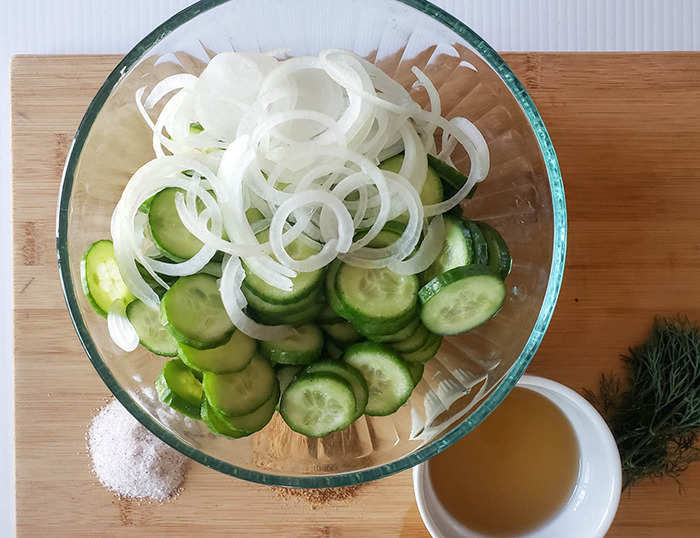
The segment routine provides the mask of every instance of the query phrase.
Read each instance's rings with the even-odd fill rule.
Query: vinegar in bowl
[[[530,532],[545,524],[565,506],[572,496],[579,472],[580,451],[575,431],[568,419],[555,403],[535,391],[516,387],[507,398],[474,431],[429,461],[428,466],[430,481],[437,497],[448,512],[467,528],[490,537],[516,536]]]

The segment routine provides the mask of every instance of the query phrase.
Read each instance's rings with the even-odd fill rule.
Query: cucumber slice
[[[452,197],[457,193],[457,189],[455,189],[448,183],[442,179],[443,189],[443,195],[445,200],[446,200]],[[462,217],[463,213],[463,209],[461,205],[458,205],[453,208],[447,212],[458,217]],[[465,199],[472,199],[476,193],[479,185],[477,182],[474,186],[465,197]]]
[[[165,290],[139,262],[136,262],[137,269],[144,280],[161,298],[165,291]]]
[[[344,318],[340,317],[332,308],[329,304],[325,304],[323,308],[320,312],[317,318],[318,322],[322,324],[334,324],[344,320]]]
[[[277,383],[274,371],[268,359],[256,354],[250,364],[242,372],[227,374],[220,374],[204,373],[203,388],[209,403],[221,416],[240,416],[250,414],[264,404],[272,395]]]
[[[374,321],[383,322],[399,319],[415,309],[419,285],[418,278],[414,275],[399,275],[386,268],[376,269],[368,269],[355,267],[342,263],[336,276],[336,289],[339,298],[351,321],[360,324],[370,324]]]
[[[438,174],[436,172],[431,166],[428,166],[426,180],[419,195],[423,205],[430,205],[442,202],[444,198],[444,193],[443,186]]]
[[[217,278],[222,278],[222,264],[215,262],[208,262],[199,272],[204,274],[208,274]]]
[[[241,332],[236,330],[225,344],[215,348],[204,350],[194,348],[178,342],[178,355],[185,364],[195,371],[219,374],[235,373],[244,370],[251,362],[256,352],[257,341]]]
[[[419,349],[424,346],[429,339],[431,335],[430,331],[421,323],[420,326],[412,336],[400,342],[393,343],[389,346],[395,351],[400,354],[410,353]]]
[[[355,322],[354,324],[357,329],[368,338],[372,339],[378,337],[393,335],[415,321],[418,316],[418,310],[415,308],[403,316],[394,320],[376,321],[371,321]]]
[[[325,279],[325,287],[327,303],[336,314],[344,319],[347,319],[347,313],[343,304],[338,296],[336,289],[336,280],[337,274],[342,264],[341,259],[335,259],[328,267]]]
[[[508,247],[505,241],[497,230],[485,223],[477,221],[477,225],[483,234],[487,243],[489,256],[488,259],[488,265],[494,272],[498,274],[501,279],[505,280],[511,271],[512,261]]]
[[[155,195],[149,198],[142,203],[139,207],[139,211],[143,213],[147,214],[150,208],[152,201],[155,196]]]
[[[276,317],[281,318],[291,316],[309,308],[323,300],[323,289],[320,287],[309,295],[294,303],[286,304],[282,305],[269,303],[259,297],[244,285],[242,291],[248,302],[248,306],[264,316],[273,318]]]
[[[443,201],[443,188],[438,173],[430,165],[428,167],[426,179],[420,194],[420,198],[423,205],[431,205]],[[383,161],[379,165],[380,169],[396,173],[399,173],[404,161],[404,154],[399,154]]]
[[[322,325],[323,330],[333,341],[341,346],[348,345],[364,339],[362,335],[347,321],[344,320],[337,323],[329,325]]]
[[[297,332],[293,335],[284,339],[272,341],[260,341],[260,350],[261,354],[274,362],[281,364],[308,364],[317,360],[322,354],[324,340],[322,331],[315,325],[304,325],[297,328]]]
[[[329,357],[334,360],[339,360],[343,354],[343,350],[334,343],[331,339],[326,339],[324,345],[324,351],[327,355]]]
[[[339,375],[349,383],[353,391],[355,399],[355,413],[353,418],[353,422],[363,415],[365,409],[369,398],[369,392],[367,384],[361,373],[356,369],[348,364],[337,362],[325,361],[309,365],[304,372],[307,374],[312,374],[320,372],[327,372]]]
[[[445,199],[453,196],[468,180],[467,176],[443,161],[432,155],[428,155],[428,161],[429,165],[437,174],[443,182],[447,184],[448,188],[444,189],[444,193]],[[476,191],[479,184],[475,184],[473,188],[469,192],[465,198],[472,199]]]
[[[389,230],[384,229],[368,243],[368,247],[377,248],[381,248],[386,247],[392,244],[397,240],[398,240],[401,234],[399,234]],[[363,237],[366,234],[362,234]]]
[[[470,266],[454,268],[428,282],[418,293],[422,304],[421,317],[424,324],[431,332],[442,335],[457,335],[471,330],[491,319],[501,308],[506,298],[506,287],[502,280],[485,265],[471,265]]]
[[[151,275],[139,262],[136,262],[137,269],[148,285],[156,291],[162,298],[162,295],[166,291]],[[162,280],[170,286],[176,282],[178,278],[173,276],[167,275],[159,275]],[[167,258],[161,258],[159,261],[167,262]],[[163,289],[163,293],[158,292]]]
[[[462,266],[468,265],[475,262],[476,254],[474,243],[472,239],[471,234],[462,221],[452,216],[447,215],[444,217],[445,231],[445,238],[443,247],[435,262],[425,271],[425,280],[426,282],[438,275],[452,268]]]
[[[424,363],[418,363],[414,364],[408,364],[408,368],[413,380],[414,387],[418,385],[418,384],[422,378],[424,371]]]
[[[465,226],[469,231],[474,245],[475,253],[474,263],[481,265],[488,265],[489,257],[488,245],[484,235],[476,223],[464,218],[462,220]]]
[[[268,303],[277,304],[286,304],[295,303],[312,293],[323,281],[324,269],[320,269],[310,272],[298,272],[296,277],[292,278],[292,290],[286,291],[269,285],[257,275],[244,263],[246,274],[244,281],[249,290]],[[305,260],[319,251],[298,238],[286,247],[288,253],[294,260]],[[261,244],[267,242],[269,237],[269,231],[265,230],[255,235]]]
[[[398,342],[402,342],[412,337],[422,324],[419,316],[415,316],[410,322],[397,332],[388,335],[368,334],[367,338],[375,342],[389,344]]]
[[[97,313],[106,318],[110,305],[117,299],[122,299],[126,305],[136,298],[129,291],[121,276],[114,254],[113,242],[109,240],[102,240],[94,243],[87,249],[81,261],[81,278],[84,294]]]
[[[176,262],[186,261],[195,255],[202,248],[203,243],[188,231],[180,219],[176,208],[175,199],[177,193],[186,193],[182,189],[171,187],[161,191],[153,197],[148,212],[148,221],[150,233],[154,244],[164,256]]]
[[[261,211],[254,207],[250,207],[245,213],[247,219],[250,224],[262,220],[266,218]]]
[[[249,414],[238,416],[228,416],[218,412],[214,407],[214,412],[222,422],[232,430],[250,434],[258,431],[265,427],[270,421],[276,410],[280,397],[280,390],[279,383],[276,378],[274,381],[273,393],[265,403],[257,409]]]
[[[431,333],[426,343],[417,350],[409,353],[405,353],[401,354],[404,361],[409,365],[419,363],[424,363],[433,358],[438,351],[442,343],[442,336]]]
[[[189,368],[180,359],[174,359],[166,363],[161,373],[155,381],[155,387],[160,399],[175,410],[192,418],[199,419],[202,394],[202,384],[195,377]]]
[[[166,327],[175,338],[179,342],[197,349],[211,349],[225,344],[229,339],[235,328],[224,308],[218,288],[216,278],[202,273],[180,278],[166,293],[161,302],[161,316]]]
[[[365,342],[353,345],[344,354],[343,361],[356,368],[363,376],[368,386],[369,392],[369,399],[364,413],[371,416],[385,416],[393,413],[407,401],[410,396],[414,386],[410,372],[400,357],[381,344]]]
[[[279,384],[281,393],[283,393],[286,389],[296,378],[299,373],[304,369],[304,365],[279,365],[276,369],[276,374]]]
[[[284,316],[273,316],[257,311],[250,306],[248,310],[252,317],[261,323],[268,325],[291,325],[295,327],[307,324],[316,320],[317,316],[324,307],[324,303],[316,303],[310,305],[302,311],[292,314]]]
[[[325,436],[345,428],[353,422],[356,406],[354,393],[350,384],[342,377],[336,374],[328,372],[321,372],[313,374],[304,375],[293,382],[283,394],[280,404],[280,414],[291,429],[303,435],[316,438]]]
[[[467,176],[443,161],[432,155],[428,155],[428,162],[430,167],[433,168],[440,178],[451,186],[455,191],[460,189],[468,180]]]
[[[368,244],[369,247],[376,248],[380,248],[387,247],[399,239],[404,232],[406,227],[405,223],[393,220],[386,223],[384,227]],[[354,241],[357,241],[366,235],[370,228],[365,228],[360,230],[355,234]]]
[[[225,424],[214,411],[207,401],[206,397],[203,397],[201,403],[200,411],[201,419],[207,426],[212,433],[216,435],[233,439],[237,439],[249,435],[244,432],[232,429]]]
[[[138,299],[130,302],[126,309],[126,315],[139,336],[140,342],[146,349],[157,355],[169,357],[174,357],[178,355],[178,351],[177,342],[163,325],[161,319],[159,311],[151,308]]]

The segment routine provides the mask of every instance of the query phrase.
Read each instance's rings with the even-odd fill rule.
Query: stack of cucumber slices
[[[81,267],[84,293],[95,310],[105,318],[114,344],[128,353],[141,345],[155,355],[169,358],[154,384],[162,401],[186,416],[202,420],[215,435],[237,439],[259,431],[278,413],[294,432],[319,438],[344,429],[364,415],[386,417],[404,405],[423,376],[425,364],[437,355],[444,337],[471,331],[499,313],[507,294],[504,282],[512,267],[509,249],[499,232],[489,225],[464,218],[462,205],[489,174],[489,145],[477,126],[464,117],[443,118],[439,91],[417,66],[411,68],[417,82],[408,90],[362,56],[340,49],[325,49],[317,55],[277,59],[284,51],[223,53],[215,55],[199,75],[179,73],[135,92],[136,106],[152,131],[155,158],[142,166],[127,182],[111,217],[111,240],[97,241],[86,250]],[[427,98],[425,109],[413,99],[420,94]],[[466,176],[454,165],[470,169]]]
[[[321,437],[342,430],[363,415],[384,416],[394,413],[406,402],[421,379],[425,364],[437,354],[444,336],[461,334],[476,328],[496,315],[506,299],[505,279],[511,268],[510,252],[500,233],[486,223],[471,221],[456,213],[444,215],[445,239],[436,261],[419,275],[400,275],[387,268],[372,269],[356,267],[336,259],[327,268],[296,275],[291,291],[274,288],[248,268],[241,289],[247,300],[247,314],[265,325],[290,325],[297,328],[293,335],[277,340],[258,341],[236,329],[223,306],[218,286],[221,266],[213,261],[200,273],[169,280],[167,291],[154,280],[151,287],[161,296],[160,312],[149,307],[132,295],[120,276],[111,241],[97,241],[86,250],[81,268],[84,293],[97,312],[105,317],[116,299],[126,303],[126,315],[143,346],[155,355],[174,358],[166,363],[155,383],[160,399],[188,417],[202,420],[215,435],[237,439],[261,430],[277,411],[292,430],[310,437]],[[164,260],[179,260],[200,248],[180,222],[172,193],[162,191],[143,209],[148,217],[148,229]],[[464,179],[458,171],[446,165],[430,169],[424,188],[430,198]],[[389,222],[369,245],[379,248],[393,244],[402,234],[406,224],[399,219]],[[316,251],[298,239],[288,250],[297,259],[304,259]],[[400,155],[379,166],[400,167]],[[261,244],[268,239],[264,230],[257,235]]]

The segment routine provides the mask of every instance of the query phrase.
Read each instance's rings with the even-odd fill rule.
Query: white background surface
[[[193,2],[189,0],[0,0],[0,538],[12,537],[14,527],[13,504],[12,435],[13,427],[10,268],[11,261],[10,198],[9,59],[14,54],[80,54],[125,53],[152,29],[170,16]],[[700,50],[700,0],[432,0],[469,25],[497,49],[503,51],[621,51]]]

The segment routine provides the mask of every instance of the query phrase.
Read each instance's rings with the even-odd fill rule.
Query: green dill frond
[[[623,357],[626,374],[625,388],[614,374],[601,376],[598,394],[585,390],[586,396],[605,418],[616,440],[622,461],[623,489],[643,479],[670,477],[676,479],[691,463],[699,458],[698,431],[700,427],[700,330],[684,316],[671,319],[657,318],[647,342],[629,349],[629,354]]]

